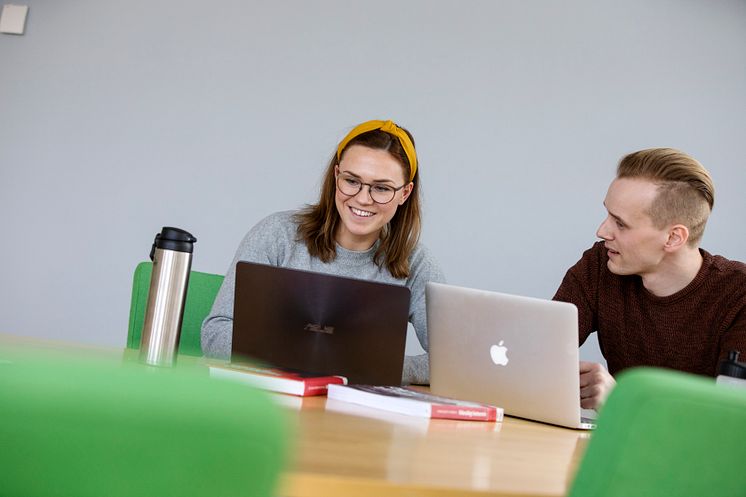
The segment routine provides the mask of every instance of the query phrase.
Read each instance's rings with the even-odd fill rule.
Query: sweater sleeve
[[[439,265],[426,248],[420,244],[413,254],[410,263],[410,275],[407,281],[411,294],[409,319],[413,326],[421,346],[426,352],[429,348],[426,308],[425,289],[428,282],[445,283],[445,277]],[[429,384],[429,355],[425,353],[417,356],[406,356],[402,380],[403,384]]]
[[[228,269],[210,312],[203,322],[201,332],[201,345],[203,354],[208,357],[228,359],[231,354],[236,264],[240,261],[245,261],[277,265],[280,256],[277,252],[282,245],[272,242],[278,238],[278,227],[282,225],[282,218],[276,214],[266,218],[253,227],[243,238]]]
[[[718,365],[728,358],[730,351],[736,350],[741,353],[739,362],[746,360],[746,295],[739,303],[732,308],[733,318],[728,320],[728,325],[721,336],[719,351]]]
[[[585,252],[579,261],[568,270],[553,299],[574,304],[578,310],[579,338],[579,345],[583,344],[591,333],[597,330],[597,311],[599,280],[599,267],[603,245],[598,243]]]

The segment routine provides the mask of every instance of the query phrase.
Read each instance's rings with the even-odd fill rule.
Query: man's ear
[[[668,238],[664,246],[664,250],[671,252],[678,250],[682,247],[686,246],[689,236],[689,231],[687,227],[678,223],[670,228],[668,234]]]
[[[411,194],[413,190],[414,186],[413,182],[411,182],[405,186],[402,190],[402,197],[398,205],[402,205],[408,198]]]

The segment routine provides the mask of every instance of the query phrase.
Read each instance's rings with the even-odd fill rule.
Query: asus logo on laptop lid
[[[304,330],[309,331],[320,333],[330,334],[334,334],[334,327],[330,326],[323,326],[320,324],[311,323],[307,323],[304,328]]]

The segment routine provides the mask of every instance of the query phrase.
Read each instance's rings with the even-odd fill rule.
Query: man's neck
[[[698,273],[702,265],[703,259],[698,247],[687,247],[672,254],[668,254],[666,258],[661,262],[654,272],[647,274],[641,275],[642,279],[643,285],[649,292],[658,297],[664,297],[672,295],[680,291],[692,282]]]

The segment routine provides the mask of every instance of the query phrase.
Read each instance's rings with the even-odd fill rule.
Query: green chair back
[[[277,407],[266,393],[241,384],[211,379],[206,368],[193,359],[191,366],[181,365],[172,369],[156,368],[122,360],[121,353],[106,360],[64,353],[13,348],[4,348],[0,354],[0,493],[5,497],[87,497],[242,496],[265,497],[276,495],[278,478],[287,454],[286,414]]]
[[[659,496],[699,497],[707,495],[730,496],[746,495],[746,390],[715,384],[713,379],[669,371],[642,368],[622,374],[599,416],[597,429],[592,435],[569,494],[574,497]]]
[[[180,337],[179,354],[198,356],[202,355],[200,340],[201,326],[204,319],[209,313],[224,278],[222,275],[191,271],[189,281]],[[133,280],[132,292],[127,343],[128,348],[139,349],[144,322],[152,270],[152,262],[142,262],[136,267]]]

